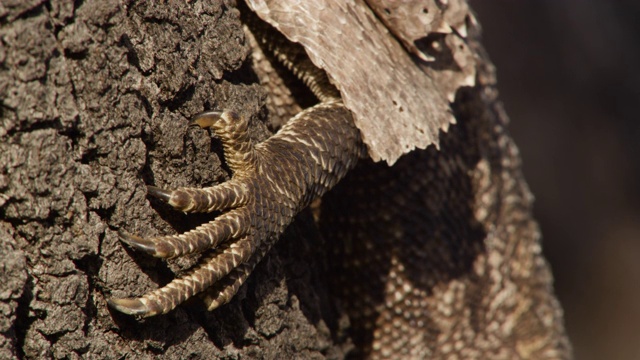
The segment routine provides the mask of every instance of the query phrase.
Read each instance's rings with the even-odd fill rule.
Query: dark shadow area
[[[34,285],[32,276],[28,276],[23,291],[22,295],[18,301],[18,306],[16,310],[16,319],[14,331],[16,341],[17,357],[23,359],[25,355],[23,348],[24,348],[27,331],[33,322],[37,320],[39,316],[42,317],[42,313],[31,314],[35,316],[30,316],[30,304],[33,299],[33,289]]]
[[[491,133],[491,124],[484,122],[487,117],[474,116],[473,111],[485,111],[486,107],[468,89],[459,92],[457,102],[465,105],[455,110],[458,123],[440,135],[440,151],[431,146],[425,150],[415,151],[403,156],[393,167],[365,160],[323,199],[320,227],[333,252],[329,256],[331,289],[340,289],[338,295],[351,317],[353,338],[357,348],[368,348],[374,335],[364,327],[366,323],[373,322],[381,316],[375,309],[388,300],[388,281],[395,263],[402,264],[402,272],[411,287],[430,295],[438,285],[446,284],[455,279],[466,283],[469,301],[483,298],[483,280],[474,275],[472,267],[479,254],[485,253],[485,229],[476,219],[473,208],[477,194],[472,184],[471,173],[481,158],[484,142],[494,140],[481,135]],[[416,323],[420,320],[430,343],[435,344],[439,331],[427,313],[416,318]],[[501,172],[499,162],[492,162],[494,172]],[[482,319],[483,314],[471,314],[471,318]],[[476,331],[483,325],[475,323]],[[481,307],[470,307],[481,312]],[[352,354],[357,358],[363,354]]]
[[[340,312],[336,307],[335,299],[331,298],[329,289],[331,282],[327,261],[331,261],[328,257],[331,252],[321,234],[309,208],[298,215],[295,220],[287,229],[279,241],[274,247],[283,260],[286,273],[287,288],[299,299],[302,312],[310,323],[317,324],[322,320],[330,328],[333,339],[337,344],[345,341],[344,334],[339,334],[338,320]]]
[[[135,317],[121,313],[116,310],[109,308],[112,319],[117,326],[119,335],[124,338],[141,342],[146,341],[148,350],[158,355],[163,353],[166,347],[176,344],[180,344],[190,337],[198,328],[197,322],[193,319],[187,322],[184,318],[189,317],[188,312],[183,309],[177,309],[167,314],[143,319],[139,319]],[[162,342],[162,346],[154,347],[154,341]],[[181,331],[175,331],[173,330],[180,327]]]

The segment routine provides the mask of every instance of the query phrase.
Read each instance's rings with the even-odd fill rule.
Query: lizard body
[[[112,306],[127,313],[149,316],[166,312],[193,295],[203,292],[210,310],[230,300],[252,270],[300,210],[335,186],[323,199],[319,217],[324,236],[334,251],[331,263],[336,297],[340,298],[352,322],[352,335],[360,356],[422,358],[569,358],[571,350],[563,330],[561,309],[553,294],[550,271],[541,253],[538,228],[531,216],[531,196],[523,179],[517,149],[506,133],[506,117],[497,100],[494,70],[474,37],[468,41],[477,59],[476,85],[459,88],[452,105],[457,124],[440,134],[440,149],[416,150],[398,159],[393,167],[366,160],[364,142],[352,116],[327,77],[305,57],[299,46],[291,46],[258,23],[256,42],[303,80],[321,103],[298,114],[275,135],[261,144],[253,144],[246,136],[246,121],[231,113],[209,112],[197,117],[195,123],[212,129],[223,142],[226,160],[234,174],[233,179],[210,189],[178,189],[171,191],[150,187],[150,193],[182,211],[227,211],[214,221],[182,235],[145,239],[123,233],[123,240],[133,247],[159,257],[171,257],[213,249],[192,272],[139,299],[112,299]],[[263,73],[274,84],[285,83]],[[286,118],[290,112],[285,110],[279,115]],[[276,108],[278,101],[272,101],[270,109]]]

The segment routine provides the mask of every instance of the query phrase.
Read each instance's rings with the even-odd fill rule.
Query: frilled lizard
[[[167,190],[149,186],[149,194],[184,212],[223,212],[213,221],[182,234],[147,239],[121,232],[121,237],[128,245],[157,257],[168,258],[206,251],[198,267],[161,288],[140,298],[110,300],[110,305],[125,313],[144,316],[166,313],[197,293],[203,295],[211,311],[230,300],[273,244],[300,211],[322,196],[317,218],[332,253],[333,288],[349,315],[358,356],[396,358],[569,358],[572,352],[563,328],[561,308],[553,293],[551,272],[541,253],[539,230],[531,215],[532,198],[521,173],[518,151],[506,131],[507,119],[497,99],[495,71],[478,43],[478,25],[463,1],[422,1],[387,7],[379,0],[364,2],[339,2],[247,1],[260,19],[246,9],[242,10],[254,48],[254,67],[273,96],[268,104],[273,124],[296,114],[270,139],[254,145],[247,135],[247,121],[233,112],[208,111],[194,117],[194,124],[211,129],[223,144],[226,161],[233,174],[232,180],[207,189],[184,188]],[[318,104],[300,112],[277,67],[285,67],[310,89]]]

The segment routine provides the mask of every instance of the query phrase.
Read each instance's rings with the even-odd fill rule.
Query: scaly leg
[[[192,212],[226,211],[213,221],[183,234],[146,239],[120,232],[122,240],[134,248],[162,258],[170,258],[214,249],[204,257],[199,265],[183,276],[174,280],[164,287],[138,298],[130,299],[111,299],[109,305],[127,314],[150,316],[167,312],[194,295],[200,293],[222,280],[205,298],[212,309],[228,301],[295,216],[311,202],[336,184],[365,154],[365,148],[355,127],[350,113],[338,99],[317,105],[297,115],[274,136],[258,145],[252,144],[247,135],[247,121],[233,112],[206,112],[196,117],[194,123],[204,128],[210,127],[222,141],[227,162],[233,173],[232,179],[226,183],[204,189],[180,188],[171,191],[149,186],[149,194],[166,202],[178,210]]]

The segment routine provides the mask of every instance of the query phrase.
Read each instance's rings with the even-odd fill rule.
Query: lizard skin
[[[570,347],[563,332],[561,308],[553,295],[550,272],[541,254],[538,229],[531,217],[531,197],[521,174],[517,150],[506,133],[506,118],[496,99],[494,71],[485,58],[479,67],[477,86],[460,90],[453,105],[458,124],[441,135],[441,149],[428,148],[403,156],[393,168],[365,160],[321,202],[320,221],[325,236],[335,251],[335,288],[352,320],[353,338],[360,356],[422,358],[570,358]],[[202,126],[211,126],[224,143],[226,160],[234,174],[232,181],[206,190],[190,189],[164,190],[151,187],[149,192],[182,211],[211,211],[232,208],[214,221],[183,235],[146,239],[124,234],[123,239],[134,247],[160,257],[171,257],[215,248],[194,271],[160,289],[139,299],[113,299],[111,305],[124,312],[146,316],[167,312],[191,296],[205,290],[210,310],[228,301],[297,212],[338,183],[366,152],[350,115],[324,77],[300,57],[300,48],[284,46],[281,38],[271,50],[310,87],[322,103],[301,113],[270,139],[256,146],[243,136],[247,123],[231,113],[206,113],[195,120]],[[274,41],[270,34],[258,41]],[[479,56],[483,51],[472,40]]]

